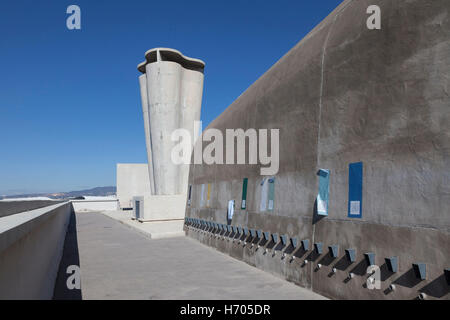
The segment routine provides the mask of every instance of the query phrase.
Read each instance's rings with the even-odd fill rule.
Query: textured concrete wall
[[[153,160],[151,142],[149,109],[147,91],[147,79],[146,74],[139,76],[140,91],[142,108],[146,141],[146,147],[148,158],[149,164],[148,162],[148,167],[149,181],[151,194],[155,194],[154,172],[153,169]]]
[[[132,200],[134,196],[142,196],[151,194],[148,169],[149,168],[147,164],[130,164],[119,163],[117,166],[116,178],[117,196],[119,203],[120,208],[132,208]]]
[[[449,287],[446,283],[443,270],[450,267],[450,214],[447,207],[450,202],[450,107],[450,2],[446,0],[416,0],[402,1],[380,0],[349,0],[344,2],[249,88],[208,127],[223,130],[228,128],[280,129],[280,169],[275,178],[275,206],[272,212],[260,212],[261,180],[259,165],[196,165],[191,168],[189,183],[193,185],[192,205],[187,209],[187,216],[225,223],[228,200],[236,199],[236,210],[232,224],[258,229],[323,243],[324,251],[322,255],[296,250],[297,259],[290,263],[251,248],[187,231],[190,235],[238,259],[332,298],[411,299],[423,291],[431,298],[449,299]],[[363,211],[361,220],[347,218],[348,192],[348,164],[363,161]],[[314,215],[318,183],[318,168],[330,169],[329,216],[321,219]],[[375,252],[375,263],[381,267],[382,290],[365,289],[367,263],[362,255],[366,252]],[[381,8],[382,30],[369,30],[366,26],[368,6],[376,4]],[[427,263],[427,280],[421,281],[415,278],[411,265],[415,262]],[[211,183],[212,191],[210,206],[201,205],[201,184]],[[248,177],[247,210],[239,210],[243,177]],[[399,256],[399,269],[397,273],[388,273],[384,257]],[[356,248],[357,261],[350,264],[344,258],[345,248]],[[340,245],[339,258],[333,259],[329,256],[327,245]],[[391,283],[397,284],[394,292],[386,290]],[[357,275],[351,280],[346,279],[349,271]],[[301,263],[305,258],[314,262],[305,265]],[[334,266],[338,270],[336,274],[329,274]],[[319,270],[315,270],[318,263],[324,266]]]
[[[70,203],[64,203],[0,218],[0,299],[52,299],[58,269],[62,254],[66,232],[72,207]]]

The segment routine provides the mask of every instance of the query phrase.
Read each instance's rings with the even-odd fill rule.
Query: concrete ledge
[[[51,299],[52,297],[66,232],[72,207],[70,203],[66,202],[34,210],[0,218],[0,299]]]
[[[114,211],[118,210],[119,204],[118,200],[116,199],[112,199],[110,200],[73,200],[71,201],[75,212],[100,211],[104,211],[108,210],[110,211]]]
[[[0,217],[2,217],[14,214],[23,212],[37,209],[56,204],[63,202],[64,201],[50,200],[24,200],[16,201],[0,200]]]
[[[58,212],[56,209],[68,204],[63,202],[63,204],[59,204],[20,213],[0,218],[0,254],[11,245],[23,237],[31,232],[42,223],[46,220],[50,218]]]

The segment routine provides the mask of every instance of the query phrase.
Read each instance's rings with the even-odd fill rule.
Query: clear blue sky
[[[0,194],[67,191],[100,186],[115,185],[115,170],[117,162],[146,163],[145,141],[136,65],[143,60],[144,51],[154,47],[173,47],[188,56],[199,58],[206,62],[204,96],[201,116],[204,127],[215,118],[257,79],[336,7],[342,0],[242,1],[202,1],[74,0],[70,1],[58,0],[2,1],[0,13],[0,134],[1,138],[0,159]],[[66,8],[73,3],[81,7],[81,30],[71,31],[66,28]]]

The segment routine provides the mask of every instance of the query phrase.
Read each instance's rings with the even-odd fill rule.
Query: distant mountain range
[[[67,192],[49,193],[28,194],[14,195],[4,196],[0,196],[0,200],[6,199],[17,198],[45,197],[53,199],[63,199],[76,197],[81,196],[108,196],[116,194],[116,186],[107,186],[105,187],[96,187],[91,189]]]

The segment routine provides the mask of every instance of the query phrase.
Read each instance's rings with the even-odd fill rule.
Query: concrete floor
[[[151,239],[134,229],[100,213],[78,213],[76,217],[76,238],[81,274],[81,294],[83,299],[324,299],[324,297],[273,276],[227,256],[186,237],[180,237],[164,239]],[[55,293],[55,298],[63,298]]]

